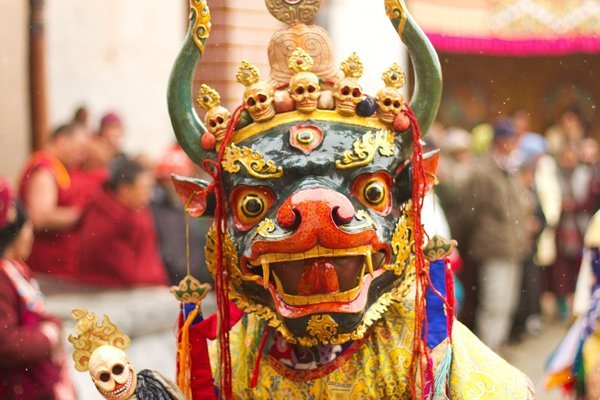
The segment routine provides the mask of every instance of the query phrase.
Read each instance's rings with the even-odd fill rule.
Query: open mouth
[[[249,263],[250,271],[257,275],[262,275],[262,280],[264,287],[276,292],[277,296],[286,304],[292,306],[302,306],[334,302],[350,302],[358,297],[367,275],[374,277],[381,268],[386,258],[385,252],[377,252],[369,245],[345,249],[331,249],[318,245],[308,251],[301,253],[271,253],[262,255]]]
[[[110,399],[118,399],[122,398],[129,393],[132,387],[133,383],[133,378],[134,376],[133,371],[130,370],[128,378],[126,382],[122,384],[117,384],[113,391],[105,391],[99,388],[98,388],[101,393],[105,398]]]

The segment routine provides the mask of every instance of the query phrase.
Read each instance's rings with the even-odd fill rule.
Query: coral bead
[[[209,151],[214,149],[216,144],[216,138],[213,134],[209,132],[206,132],[202,135],[201,140],[201,145],[203,149]]]
[[[395,118],[393,124],[394,129],[399,132],[403,132],[407,130],[410,126],[410,120],[406,114],[404,113],[406,112],[400,112]]]

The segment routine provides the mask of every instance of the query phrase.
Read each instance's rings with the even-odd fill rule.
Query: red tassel
[[[221,180],[222,168],[222,162],[225,150],[232,137],[245,106],[240,106],[234,112],[220,149],[217,161],[207,160],[203,161],[203,168],[212,176],[213,182],[206,188],[207,192],[213,191],[216,199],[215,217],[216,231],[216,265],[215,288],[217,303],[219,353],[220,357],[219,364],[220,387],[221,398],[228,400],[232,398],[232,370],[229,335],[231,317],[229,303],[229,273],[223,264],[223,253],[224,229],[226,225],[225,198],[223,184]]]
[[[423,151],[421,141],[421,130],[414,112],[406,104],[406,113],[410,120],[412,129],[412,144],[413,148],[412,161],[412,209],[416,278],[414,342],[413,347],[413,356],[410,367],[411,387],[411,392],[413,400],[418,398],[425,399],[425,389],[427,381],[427,370],[429,366],[418,366],[422,360],[428,361],[430,357],[430,352],[426,344],[426,338],[422,337],[422,332],[426,332],[427,324],[425,302],[426,291],[429,284],[429,266],[425,259],[423,248],[425,232],[421,220],[421,213],[427,185],[427,178],[423,163]],[[421,396],[417,396],[417,367],[421,386]]]
[[[260,369],[260,365],[265,346],[267,342],[268,336],[268,326],[266,326],[263,335],[257,356],[254,368],[250,385],[250,388],[253,389],[257,386]]]

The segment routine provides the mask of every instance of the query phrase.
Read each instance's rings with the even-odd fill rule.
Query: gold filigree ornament
[[[394,20],[399,19],[398,26],[398,34],[402,37],[404,29],[406,22],[407,14],[400,0],[385,0],[385,6],[386,14],[390,20]]]
[[[364,66],[360,58],[356,53],[352,53],[348,58],[341,63],[340,68],[343,72],[346,78],[350,78],[357,79],[361,78],[364,72]]]
[[[211,29],[211,17],[209,8],[206,0],[190,0],[190,19],[195,22],[192,31],[193,39],[201,54],[204,52],[204,42],[209,37]]]
[[[438,235],[434,235],[429,241],[423,250],[425,255],[428,260],[432,262],[437,260],[441,260],[447,258],[451,254],[458,244],[456,240],[449,240],[442,237]]]
[[[409,274],[414,271],[415,260],[414,259],[414,242],[412,232],[413,223],[412,214],[412,203],[410,200],[404,208],[402,216],[399,219],[390,243],[392,251],[395,257],[394,264],[383,266],[387,270],[394,271],[394,274],[400,277],[405,276],[408,270]]]
[[[292,71],[296,73],[305,72],[311,71],[314,65],[314,62],[312,58],[305,50],[298,46],[294,51],[290,57],[288,62],[288,66]]]
[[[172,286],[169,291],[174,295],[177,300],[184,303],[200,304],[211,289],[210,284],[202,283],[194,277],[190,275],[186,275],[180,282],[178,286]]]
[[[260,78],[260,73],[257,67],[253,64],[245,60],[244,59],[241,63],[239,68],[236,74],[236,78],[237,82],[247,87],[259,82]]]
[[[341,160],[336,160],[336,168],[344,170],[364,166],[372,162],[378,151],[381,156],[390,157],[394,155],[395,142],[394,141],[394,135],[391,131],[381,130],[375,133],[370,131],[366,133],[360,138],[355,141],[353,145],[353,150],[345,151]]]
[[[399,89],[405,85],[406,81],[406,76],[402,69],[398,63],[395,63],[382,74],[382,79],[387,87]]]
[[[266,161],[261,153],[246,147],[238,147],[233,143],[225,149],[222,165],[225,171],[232,174],[240,172],[241,168],[240,165],[244,167],[249,175],[256,178],[265,179],[279,178],[283,176],[283,169],[280,167],[276,167],[275,164],[272,160]]]
[[[226,108],[221,106],[221,98],[217,91],[206,84],[201,84],[196,101],[199,107],[207,111],[204,120],[204,122],[209,132],[215,136],[217,151],[220,150],[220,146],[225,137],[228,126],[231,119],[231,112]]]
[[[274,234],[276,229],[274,221],[268,218],[266,218],[258,224],[257,228],[254,234],[254,237],[259,236],[263,238],[276,239],[285,237],[289,236],[293,234],[292,232],[280,234]]]
[[[323,314],[321,315],[313,315],[310,319],[307,325],[307,332],[321,342],[326,342],[330,340],[337,333],[338,325],[329,314]]]
[[[356,214],[355,218],[359,221],[362,221],[362,223],[355,226],[348,225],[344,225],[340,226],[341,229],[348,232],[359,231],[364,230],[370,228],[377,229],[377,224],[369,214],[366,210],[359,210]]]
[[[74,346],[75,350],[73,354],[73,358],[76,370],[80,372],[88,371],[90,358],[93,352],[100,347],[106,345],[115,347],[121,350],[125,349],[132,343],[128,336],[118,329],[116,325],[110,321],[109,317],[105,315],[101,324],[98,324],[96,315],[84,309],[77,309],[72,311],[72,317],[77,320],[74,329],[75,335],[71,334],[68,338],[69,342]]]
[[[269,11],[275,18],[284,23],[290,25],[297,23],[309,24],[313,21],[323,2],[323,0],[265,0],[265,3]]]

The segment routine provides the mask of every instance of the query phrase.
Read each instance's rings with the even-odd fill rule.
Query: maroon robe
[[[28,260],[28,264],[33,271],[40,273],[45,273],[64,278],[74,278],[77,271],[77,260],[78,234],[77,225],[72,228],[60,231],[36,231],[31,254]],[[42,169],[51,173],[56,182],[58,193],[57,207],[84,207],[85,199],[78,179],[73,179],[72,171],[68,171],[60,161],[48,153],[40,151],[33,154],[27,163],[21,178],[19,189],[19,198],[26,204],[27,187],[34,172]]]
[[[137,212],[132,211],[121,205],[109,190],[102,190],[96,194],[83,217],[80,233],[81,240],[80,247],[80,280],[87,283],[94,284],[117,286],[144,285],[167,285],[166,271],[160,257],[157,236],[149,207]]]

